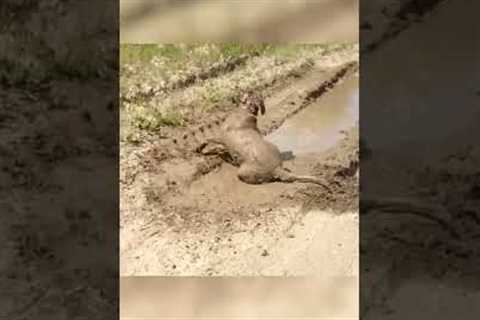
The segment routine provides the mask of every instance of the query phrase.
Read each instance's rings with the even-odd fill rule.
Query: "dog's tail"
[[[314,176],[304,175],[297,175],[291,172],[290,172],[284,168],[279,168],[275,170],[274,174],[274,178],[278,181],[290,183],[294,182],[311,183],[316,184],[321,186],[328,191],[331,191],[326,182],[326,181]]]

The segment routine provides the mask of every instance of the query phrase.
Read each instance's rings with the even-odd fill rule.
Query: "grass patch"
[[[135,105],[130,105],[127,111],[132,115],[132,122],[140,129],[150,131],[155,131],[159,130],[162,126],[179,126],[183,124],[183,119],[180,113],[170,110],[161,111],[154,108],[146,108],[141,106]]]
[[[120,51],[120,64],[123,65],[127,64],[148,63],[156,56],[161,56],[170,59],[175,60],[179,60],[183,58],[188,52],[182,48],[178,45],[172,44],[161,45],[155,44],[121,44]]]
[[[180,67],[188,62],[213,62],[221,58],[234,58],[243,55],[275,55],[289,57],[293,57],[306,50],[315,50],[332,47],[330,44],[280,44],[276,45],[268,44],[253,44],[226,43],[222,44],[121,44],[120,49],[120,65],[137,64],[148,64],[155,58],[167,60],[171,63],[168,67],[171,68]]]
[[[231,58],[235,58],[245,55],[254,56],[252,55],[273,56],[287,58],[294,58],[305,52],[323,50],[324,55],[347,48],[351,44],[241,44],[237,43],[211,44],[121,44],[120,49],[120,65],[125,73],[126,66],[135,66],[140,69],[149,70],[161,75],[180,73],[184,72],[189,69],[198,68],[203,68],[219,61]]]
[[[242,55],[246,55],[263,54],[269,45],[243,44],[229,43],[231,44],[121,44],[120,49],[120,66],[131,65],[142,65],[155,64],[155,61],[164,61],[163,67],[171,71],[178,71],[184,69],[190,65],[199,66],[209,64],[222,59],[238,57]]]

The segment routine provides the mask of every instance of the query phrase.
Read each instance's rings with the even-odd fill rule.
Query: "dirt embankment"
[[[358,127],[354,123],[344,128],[344,136],[326,151],[300,154],[284,163],[287,168],[300,174],[313,174],[323,178],[330,187],[330,192],[319,187],[297,183],[290,184],[278,183],[251,185],[243,183],[236,177],[236,168],[224,163],[217,157],[204,157],[189,151],[180,156],[172,156],[163,141],[144,145],[138,150],[125,152],[122,165],[121,206],[121,275],[303,275],[314,274],[357,275],[358,191]],[[325,96],[335,95],[335,88],[356,75],[358,58],[355,54],[336,61],[324,61],[306,73],[289,79],[266,89],[267,116],[260,120],[259,127],[265,134],[273,132],[288,119],[313,106]]]

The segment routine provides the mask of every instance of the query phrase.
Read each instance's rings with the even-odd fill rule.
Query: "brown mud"
[[[301,138],[306,132],[301,130],[302,126],[323,137],[310,143],[319,147],[306,151],[299,148],[286,148],[285,167],[296,173],[314,175],[323,179],[332,191],[327,192],[319,186],[301,183],[274,183],[251,185],[241,182],[236,175],[237,169],[215,156],[206,157],[190,152],[179,156],[171,153],[162,142],[143,147],[142,151],[131,152],[123,160],[121,176],[121,275],[191,275],[195,276],[216,275],[236,276],[257,275],[318,275],[357,276],[358,272],[358,120],[352,110],[359,109],[355,94],[358,89],[357,63],[353,61],[328,68],[317,68],[287,83],[280,83],[267,91],[266,104],[267,114],[259,119],[259,127],[269,140],[277,136]],[[318,122],[307,120],[317,116]],[[327,123],[322,131],[322,122]]]

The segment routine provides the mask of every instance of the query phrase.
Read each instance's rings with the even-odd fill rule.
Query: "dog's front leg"
[[[209,138],[199,146],[196,150],[198,152],[204,155],[222,154],[228,151],[224,143],[221,139],[213,138]]]

